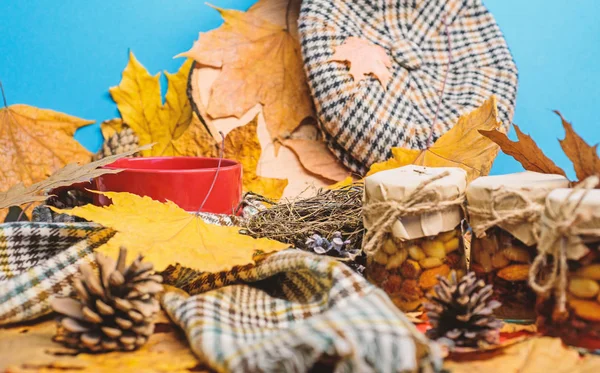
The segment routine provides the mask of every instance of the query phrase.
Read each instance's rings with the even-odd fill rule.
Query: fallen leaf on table
[[[123,130],[124,124],[122,118],[114,118],[114,119],[103,121],[100,125],[101,132],[103,137],[104,141],[108,140],[109,138]]]
[[[521,164],[525,170],[548,174],[558,174],[566,176],[565,172],[550,159],[543,152],[529,135],[523,133],[517,125],[514,125],[514,127],[519,141],[512,142],[506,134],[497,130],[486,131],[482,130],[479,131],[482,135],[488,138],[500,146],[501,150],[506,154],[511,156]]]
[[[340,46],[336,47],[334,53],[328,61],[347,62],[350,66],[349,73],[357,83],[371,74],[376,77],[385,89],[392,77],[390,70],[392,63],[391,59],[384,48],[369,41],[358,37],[350,36]]]
[[[212,86],[221,74],[221,70],[214,68],[200,65],[196,63],[190,75],[188,91],[189,97],[196,114],[203,119],[204,126],[196,128],[193,124],[188,130],[177,142],[183,141],[200,142],[206,142],[207,129],[218,142],[221,138],[220,131],[226,135],[234,129],[251,121],[254,117],[258,116],[257,136],[261,147],[261,155],[255,172],[258,176],[289,180],[288,184],[283,192],[282,198],[296,198],[300,194],[306,196],[316,192],[318,188],[327,186],[330,182],[326,179],[308,172],[302,165],[294,152],[286,147],[277,147],[269,134],[262,110],[262,106],[257,104],[240,118],[232,117],[214,119],[209,116],[206,109],[212,93]],[[319,133],[316,123],[302,123],[290,136],[294,139],[317,140]],[[190,133],[193,127],[195,133]]]
[[[600,175],[600,159],[598,156],[597,149],[598,145],[590,146],[575,132],[571,124],[564,119],[560,112],[556,111],[556,112],[560,117],[566,133],[565,138],[559,141],[564,152],[573,164],[578,180],[581,181],[585,180],[589,176],[596,175]]]
[[[479,107],[470,113],[460,117],[456,125],[443,135],[429,148],[421,151],[403,148],[392,148],[393,156],[392,160],[373,164],[368,174],[372,174],[387,169],[395,168],[411,164],[432,167],[459,167],[467,171],[467,178],[469,182],[480,176],[489,174],[494,160],[498,153],[500,147],[492,141],[478,132],[482,130],[491,130],[499,128],[501,124],[498,119],[496,97],[492,96]]]
[[[129,62],[123,73],[121,82],[118,86],[110,88],[110,92],[121,114],[123,120],[138,135],[140,145],[156,143],[154,147],[143,152],[142,156],[161,156],[178,155],[173,147],[172,142],[178,138],[186,131],[192,119],[192,109],[186,94],[187,80],[192,62],[191,60],[186,61],[175,74],[165,73],[168,81],[168,87],[164,105],[162,103],[160,84],[160,73],[152,77],[142,64],[130,53]]]
[[[204,371],[199,368],[199,362],[190,349],[184,336],[163,316],[155,331],[146,344],[137,350],[128,352],[113,352],[102,354],[77,353],[76,351],[62,346],[52,341],[56,331],[56,321],[52,319],[31,324],[19,325],[0,329],[0,371],[29,373],[34,372],[63,373],[67,372],[130,373],[144,372],[151,373]]]
[[[323,141],[300,139],[288,139],[283,141],[283,145],[289,148],[295,153],[305,169],[306,169],[314,174],[322,176],[332,181],[339,181],[343,180],[351,174],[329,150]]]
[[[294,28],[286,26],[296,22],[293,18],[301,1],[293,1],[283,10],[283,4],[267,9],[268,0],[261,0],[247,12],[218,9],[225,23],[217,29],[201,34],[190,50],[179,55],[195,59],[199,64],[222,69],[221,73],[212,86],[212,94],[207,106],[208,115],[214,119],[232,116],[241,117],[257,104],[261,104],[271,139],[287,138],[306,117],[314,116],[313,104],[307,84],[298,40],[289,32]],[[278,23],[272,18],[277,16]]]
[[[85,182],[102,175],[117,173],[122,170],[108,169],[103,169],[100,167],[110,164],[119,159],[135,153],[143,149],[148,149],[153,145],[148,145],[115,155],[108,156],[99,160],[81,165],[76,163],[70,163],[56,171],[44,180],[28,186],[22,184],[18,184],[6,191],[0,193],[0,210],[13,206],[21,205],[32,202],[38,202],[45,201],[47,197],[45,194],[53,189],[78,183]]]
[[[202,219],[187,212],[171,202],[162,203],[147,197],[142,197],[128,193],[102,192],[101,194],[111,199],[113,204],[106,207],[87,205],[67,210],[52,209],[56,212],[77,216],[113,229],[119,232],[107,243],[96,250],[111,257],[117,257],[120,246],[124,246],[135,255],[142,254],[148,261],[153,263],[157,271],[164,270],[168,265],[178,263],[199,271],[216,272],[228,270],[235,266],[253,263],[252,257],[259,250],[265,253],[275,252],[289,247],[289,245],[267,239],[255,239],[249,236],[238,234],[240,228],[206,224]]]
[[[332,185],[330,185],[327,189],[333,190],[338,189],[349,186],[356,182],[352,176],[349,176],[344,179]],[[362,179],[358,181],[358,182],[362,182]]]
[[[94,122],[50,110],[36,108],[31,106],[18,104],[0,109],[0,192],[6,192],[9,188],[14,187],[24,190],[31,185],[45,179],[53,172],[71,162],[88,163],[92,155],[72,137],[76,130]],[[13,203],[6,205],[6,193],[1,193],[0,198],[0,206],[8,207]],[[4,220],[7,211],[0,211],[0,221]],[[37,199],[26,201],[31,203]]]
[[[444,361],[444,368],[454,373],[470,373],[474,372],[499,373],[511,372],[528,373],[541,373],[545,372],[560,373],[591,373],[600,371],[600,357],[589,355],[580,358],[577,350],[565,347],[559,338],[541,337],[532,337],[522,342],[497,351],[481,352],[456,356],[452,355]]]

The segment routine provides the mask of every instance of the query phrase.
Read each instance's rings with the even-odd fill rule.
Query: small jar
[[[469,216],[469,222],[474,234],[471,242],[470,261],[470,270],[487,283],[493,285],[493,297],[503,305],[494,311],[496,317],[512,322],[531,323],[535,321],[535,310],[536,294],[528,285],[529,271],[533,260],[537,253],[536,247],[539,228],[539,221],[546,196],[555,188],[568,187],[569,182],[564,176],[529,172],[522,172],[513,174],[481,177],[473,181],[467,189],[466,193]]]
[[[457,270],[459,276],[465,275],[466,265],[461,228],[461,222],[464,216],[462,206],[466,184],[466,172],[459,168],[431,168],[412,165],[381,172],[365,178],[365,193],[363,215],[367,233],[362,247],[367,254],[366,275],[370,281],[384,289],[398,308],[406,312],[419,310],[427,292],[431,291],[438,281],[437,276],[448,276],[453,268]]]
[[[540,255],[546,256],[547,265],[534,271],[538,286],[544,287],[546,291],[540,292],[536,306],[538,330],[545,334],[561,338],[566,344],[594,351],[600,350],[600,189],[589,190],[557,189],[548,196],[540,240]],[[566,267],[561,266],[560,260],[555,270],[554,259],[563,255],[566,257]],[[563,269],[566,274],[567,281],[562,285],[560,280]]]

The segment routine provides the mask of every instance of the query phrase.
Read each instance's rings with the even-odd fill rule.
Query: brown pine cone
[[[502,322],[493,316],[493,311],[501,305],[498,301],[489,299],[493,294],[492,285],[485,285],[484,280],[478,280],[472,271],[457,281],[456,271],[452,271],[449,279],[442,276],[438,276],[439,283],[433,287],[434,292],[426,296],[431,301],[423,305],[426,311],[432,327],[427,333],[430,338],[438,340],[443,340],[453,346],[466,347],[482,347],[499,343],[499,332]]]
[[[93,156],[93,160],[98,160],[111,155],[119,154],[124,152],[129,151],[138,147],[139,139],[133,130],[129,126],[124,125],[122,130],[109,138],[104,142],[100,151]],[[137,156],[137,153],[132,156]]]
[[[86,351],[99,352],[118,350],[134,350],[145,343],[154,330],[154,316],[161,309],[156,295],[162,291],[162,277],[154,273],[152,263],[143,263],[140,255],[129,267],[125,267],[126,249],[122,247],[117,261],[98,253],[96,255],[96,262],[98,266],[98,275],[87,262],[79,267],[79,275],[74,278],[73,285],[76,295],[71,298],[54,298],[51,303],[53,309],[61,315],[55,340],[71,347]]]

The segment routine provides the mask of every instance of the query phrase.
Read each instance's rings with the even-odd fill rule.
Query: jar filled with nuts
[[[561,189],[553,191],[548,197],[542,221],[542,227],[538,249],[539,253],[534,262],[531,285],[539,294],[536,307],[538,329],[543,333],[562,338],[567,344],[588,349],[593,351],[600,350],[600,190],[586,190],[586,182],[589,189],[597,184],[597,178],[593,177],[574,189]]]
[[[461,274],[465,273],[466,266],[461,229],[461,223],[463,216],[464,191],[466,187],[466,172],[459,168],[430,168],[411,165],[395,169],[381,172],[365,178],[365,195],[363,209],[363,215],[366,234],[363,243],[363,249],[367,255],[366,275],[369,280],[384,289],[397,307],[406,312],[415,311],[420,308],[427,292],[431,291],[438,281],[437,276],[448,276],[453,268]]]
[[[470,184],[466,192],[470,224],[474,234],[471,242],[470,261],[470,270],[487,283],[493,285],[493,297],[503,304],[494,311],[495,316],[511,322],[533,322],[535,318],[535,310],[536,294],[528,285],[529,272],[532,262],[536,255],[540,218],[546,197],[554,189],[568,187],[569,182],[564,176],[529,172],[522,172],[514,174],[480,177]]]

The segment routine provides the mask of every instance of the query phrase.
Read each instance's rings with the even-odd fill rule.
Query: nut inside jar
[[[483,279],[487,284],[492,284],[494,289],[493,298],[502,303],[501,307],[495,310],[495,316],[513,322],[533,322],[535,318],[535,310],[536,294],[528,285],[529,271],[536,254],[536,247],[526,245],[501,228],[493,227],[487,231],[485,236],[481,238],[473,237],[471,245],[471,270],[475,272],[478,278]]]
[[[456,229],[441,233],[435,236],[421,238],[413,240],[401,241],[388,234],[385,241],[380,250],[368,258],[366,273],[369,280],[384,289],[397,307],[406,312],[417,311],[425,299],[425,294],[433,288],[438,281],[437,276],[449,276],[451,269],[456,269],[459,276],[465,275],[466,265],[460,227]]]

